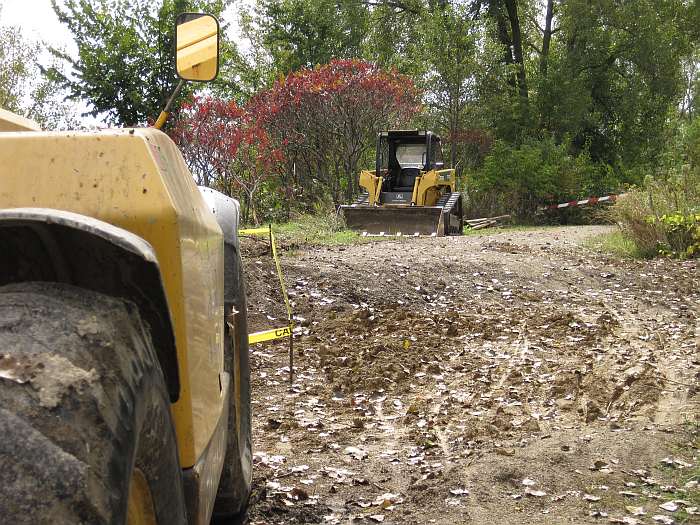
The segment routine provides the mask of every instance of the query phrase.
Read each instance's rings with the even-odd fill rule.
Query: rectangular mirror
[[[218,74],[219,42],[218,36],[219,30],[219,24],[216,18],[210,14],[192,13],[184,13],[177,16],[176,24],[176,68],[178,76],[184,80],[206,82],[214,80]]]

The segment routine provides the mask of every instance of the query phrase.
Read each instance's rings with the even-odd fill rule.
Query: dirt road
[[[295,343],[296,378],[290,389],[287,379],[285,343],[257,345],[252,352],[254,400],[255,487],[249,523],[431,523],[536,524],[591,523],[699,523],[697,483],[684,484],[697,469],[700,365],[698,315],[700,303],[699,262],[625,261],[594,253],[581,245],[585,238],[603,231],[601,227],[574,227],[452,238],[385,241],[348,247],[307,249],[284,254],[283,265],[300,327]],[[261,255],[258,245],[246,246],[252,328],[275,327],[283,317],[271,262]]]

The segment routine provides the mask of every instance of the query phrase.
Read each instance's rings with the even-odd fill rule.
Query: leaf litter
[[[343,522],[352,516],[367,519],[373,502],[385,494],[401,494],[402,503],[388,504],[387,521],[425,522],[450,516],[458,522],[465,511],[477,521],[499,515],[497,523],[509,523],[508,512],[562,519],[580,507],[611,519],[638,519],[633,512],[620,518],[610,508],[586,508],[603,503],[594,487],[601,487],[633,509],[648,487],[664,486],[664,468],[684,470],[694,459],[677,454],[671,444],[692,393],[678,383],[691,384],[698,367],[694,343],[695,310],[682,307],[698,300],[698,264],[667,261],[619,261],[583,251],[576,237],[593,230],[589,227],[471,238],[428,239],[409,242],[386,241],[344,248],[313,248],[282,259],[290,283],[290,298],[304,334],[295,341],[295,383],[289,387],[283,342],[252,347],[256,484],[265,478],[285,488],[303,488],[316,503],[310,514],[308,501],[271,491],[252,505],[251,518],[273,523]],[[266,276],[267,260],[259,264],[247,258],[251,328],[268,328],[266,315],[283,318],[274,286]],[[286,513],[275,522],[275,504]]]

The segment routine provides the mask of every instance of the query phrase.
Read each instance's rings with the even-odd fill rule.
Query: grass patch
[[[649,258],[651,254],[640,251],[633,239],[620,230],[600,235],[587,240],[585,244],[594,250],[613,255],[622,258],[638,259],[639,258]]]
[[[412,236],[398,237],[363,236],[359,233],[346,227],[342,218],[337,215],[332,211],[315,215],[309,214],[301,215],[288,222],[272,224],[275,235],[283,249],[293,249],[308,246],[343,246],[390,240],[410,240]],[[518,233],[558,228],[561,226],[521,225],[508,225],[474,230],[466,226],[463,229],[463,235],[468,236],[484,237],[496,234]]]
[[[309,214],[301,215],[288,222],[273,224],[273,230],[282,247],[290,249],[306,246],[343,246],[389,240],[409,240],[412,236],[402,237],[394,237],[364,236],[357,232],[346,227],[342,218],[337,215],[332,211],[315,215]],[[502,227],[498,226],[479,230],[474,230],[465,226],[463,230],[463,236],[487,236],[500,233],[513,233],[542,230],[543,226],[527,225],[513,225]]]
[[[273,231],[283,247],[292,249],[296,247],[307,246],[340,246],[371,242],[374,238],[363,237],[355,231],[346,228],[341,218],[331,211],[327,214],[313,215],[303,215],[285,223],[273,224]]]

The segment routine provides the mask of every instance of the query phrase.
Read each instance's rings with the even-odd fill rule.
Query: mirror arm
[[[160,130],[164,125],[169,115],[171,107],[175,99],[179,93],[184,83],[184,80],[180,79],[177,85],[168,100],[165,107],[161,112],[153,127]]]

